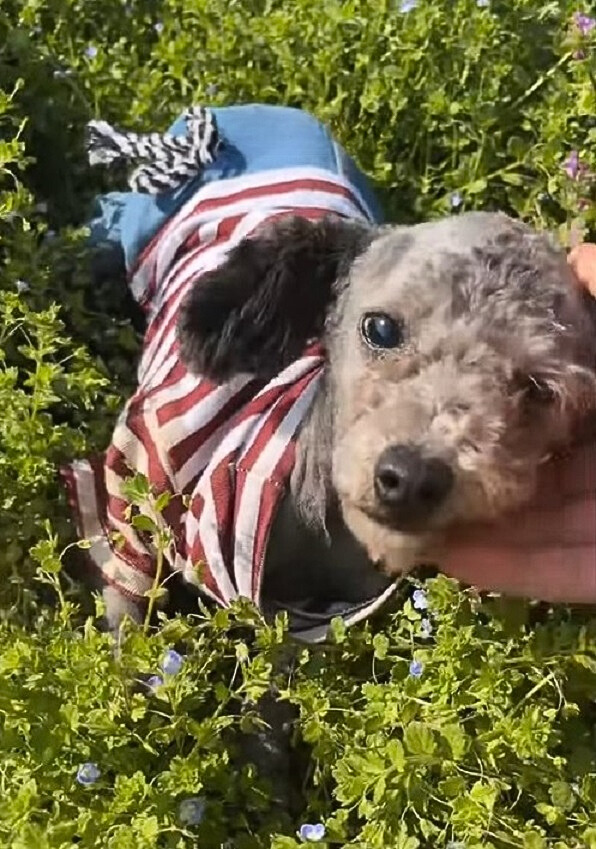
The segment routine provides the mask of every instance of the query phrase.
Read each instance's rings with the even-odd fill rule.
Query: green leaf
[[[523,836],[523,845],[524,849],[546,849],[547,844],[543,836],[539,833],[535,831],[526,831]]]
[[[574,808],[576,799],[571,787],[567,782],[561,781],[555,781],[550,788],[550,796],[554,806],[565,811],[570,811]]]
[[[393,739],[388,742],[385,750],[387,758],[391,765],[399,772],[403,772],[405,765],[405,755],[403,747],[400,741],[395,739]]]
[[[418,755],[432,755],[435,751],[436,745],[434,735],[432,729],[425,723],[415,721],[410,723],[405,729],[404,734],[404,741],[406,748],[411,754]]]
[[[487,181],[484,179],[478,179],[465,186],[465,190],[466,194],[471,195],[479,194],[483,192],[487,189]]]
[[[409,834],[406,826],[402,823],[399,830],[395,844],[394,843],[395,849],[418,849],[420,842],[415,836]]]
[[[495,802],[498,796],[498,788],[494,786],[494,784],[481,781],[475,782],[470,791],[470,799],[490,811],[494,808]]]
[[[451,749],[452,755],[455,760],[461,759],[468,747],[468,740],[462,726],[453,724],[440,726],[439,731],[440,735],[447,741]]]
[[[448,798],[456,798],[460,796],[464,793],[466,785],[464,779],[460,776],[450,776],[440,782],[438,786],[441,793]]]
[[[509,171],[501,173],[501,178],[505,183],[516,186],[520,186],[524,185],[524,179],[521,174]]]
[[[390,644],[388,637],[382,633],[376,633],[373,639],[374,654],[376,658],[382,660],[386,658],[388,649]]]
[[[139,514],[132,517],[131,523],[136,530],[152,533],[157,533],[159,529],[155,522],[147,515]]]
[[[171,493],[164,491],[156,498],[155,503],[155,509],[157,513],[162,513],[164,509],[168,506],[171,501],[172,497]]]
[[[340,644],[345,641],[347,634],[347,630],[345,622],[341,617],[335,617],[331,620],[330,627],[330,632],[333,639],[336,644]]]

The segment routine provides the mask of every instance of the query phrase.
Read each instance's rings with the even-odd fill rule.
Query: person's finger
[[[477,587],[482,590],[542,601],[576,604],[596,604],[596,551],[593,545],[571,548],[553,548],[524,551],[518,549],[477,546],[464,547],[449,553],[441,565],[442,571],[462,582]]]
[[[558,500],[556,504],[545,506],[533,506],[506,516],[494,523],[472,523],[453,526],[447,533],[447,542],[450,547],[456,549],[460,546],[488,546],[493,545],[500,549],[505,540],[508,546],[524,549],[551,546],[594,545],[596,554],[596,490],[587,494]]]
[[[586,243],[582,243],[571,250],[568,255],[568,261],[578,281],[594,295],[596,296],[596,244]]]

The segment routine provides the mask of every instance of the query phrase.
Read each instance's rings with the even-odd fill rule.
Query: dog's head
[[[571,440],[579,420],[596,409],[596,332],[589,300],[574,284],[563,253],[548,238],[501,214],[472,213],[421,225],[378,230],[335,218],[312,223],[296,217],[281,221],[233,249],[222,266],[201,279],[181,309],[179,333],[183,358],[192,369],[220,380],[246,370],[268,377],[299,356],[308,338],[321,334],[326,344],[332,401],[331,482],[348,525],[372,555],[390,571],[400,570],[427,546],[439,530],[455,522],[489,519],[522,504],[531,496],[538,467],[551,451]]]

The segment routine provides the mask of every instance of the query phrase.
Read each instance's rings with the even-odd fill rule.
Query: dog
[[[503,214],[474,212],[407,227],[383,225],[366,182],[350,158],[314,119],[298,110],[252,106],[188,112],[175,133],[164,136],[154,162],[137,168],[133,192],[123,196],[133,209],[118,215],[118,238],[129,251],[127,261],[131,290],[148,314],[148,328],[139,370],[139,390],[125,407],[108,451],[98,462],[72,464],[65,473],[82,535],[89,538],[112,629],[124,615],[141,620],[155,573],[155,554],[148,536],[133,528],[122,483],[131,473],[145,473],[156,496],[167,492],[172,541],[165,553],[167,569],[184,577],[185,593],[225,604],[245,594],[269,616],[285,610],[298,637],[323,640],[332,616],[342,615],[348,624],[374,612],[393,594],[397,578],[419,563],[440,563],[442,533],[453,523],[492,519],[525,503],[533,493],[538,466],[573,439],[578,426],[596,408],[596,339],[591,300],[575,287],[563,253],[550,238]],[[123,135],[96,121],[92,161],[109,162],[134,149],[146,158],[156,136]],[[153,235],[139,245],[139,221],[152,220]],[[126,239],[126,213],[132,221],[133,236]],[[279,152],[283,127],[290,145]]]
[[[567,447],[596,406],[596,335],[591,301],[575,286],[563,252],[547,237],[502,214],[476,212],[409,227],[370,228],[337,219],[312,222],[297,218],[272,224],[234,248],[224,263],[192,288],[181,308],[178,327],[182,357],[191,370],[217,380],[229,380],[249,363],[251,371],[267,379],[296,358],[310,336],[322,339],[325,351],[325,376],[298,438],[290,489],[274,526],[270,558],[275,567],[276,596],[284,593],[288,563],[296,576],[314,548],[316,570],[350,569],[360,559],[394,576],[439,553],[441,532],[454,523],[493,519],[524,504],[533,495],[538,467],[556,450]],[[309,293],[316,285],[316,303]]]
[[[248,595],[269,618],[284,610],[296,637],[323,640],[334,615],[351,624],[379,609],[394,593],[399,577],[419,563],[440,563],[442,533],[454,523],[496,518],[531,498],[538,468],[557,448],[568,445],[596,405],[596,329],[589,299],[574,285],[564,255],[549,238],[500,213],[468,213],[409,227],[384,225],[367,182],[351,160],[318,122],[298,110],[252,106],[190,111],[163,137],[120,134],[101,121],[93,124],[91,161],[107,163],[135,154],[145,161],[132,176],[133,192],[103,197],[99,229],[122,253],[132,293],[147,313],[147,331],[138,374],[139,387],[122,412],[104,456],[72,464],[63,470],[81,535],[90,541],[88,555],[104,597],[109,627],[116,631],[125,616],[141,622],[156,575],[156,554],[151,536],[130,521],[138,511],[127,499],[124,481],[139,471],[147,478],[155,499],[165,496],[163,515],[172,535],[164,553],[167,581],[179,601],[202,597],[223,604]],[[280,797],[287,798],[285,714],[271,698],[264,707],[272,732],[259,739],[252,755],[275,780]]]

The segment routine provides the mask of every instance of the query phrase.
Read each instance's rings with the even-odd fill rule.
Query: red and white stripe
[[[180,570],[201,592],[225,606],[242,595],[259,605],[263,564],[269,529],[292,468],[296,435],[315,397],[324,362],[316,344],[266,385],[242,374],[220,386],[188,373],[179,358],[176,336],[177,311],[186,293],[201,275],[222,263],[229,249],[269,219],[291,213],[314,219],[329,213],[365,220],[371,216],[355,189],[340,177],[315,169],[297,168],[213,182],[201,188],[158,233],[143,252],[130,277],[131,291],[147,312],[148,324],[138,375],[138,389],[126,405],[115,428],[112,443],[99,461],[77,461],[66,468],[65,476],[82,537],[91,540],[90,558],[108,582],[129,597],[142,597],[151,586],[156,566],[150,545],[125,521],[126,501],[121,490],[124,478],[139,472],[147,476],[155,496],[167,491],[174,497],[168,513],[176,545],[167,554],[168,568]],[[115,530],[124,538],[116,546],[111,537]]]

